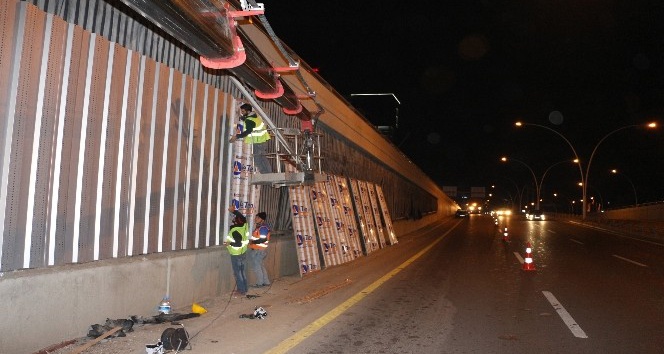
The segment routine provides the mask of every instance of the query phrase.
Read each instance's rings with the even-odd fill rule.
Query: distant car
[[[540,210],[534,210],[534,211],[527,213],[526,216],[528,220],[545,220],[545,216],[543,212]]]
[[[468,210],[460,209],[456,211],[455,216],[455,217],[460,218],[467,217],[469,214]]]

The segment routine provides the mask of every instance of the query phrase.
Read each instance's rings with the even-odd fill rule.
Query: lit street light
[[[616,129],[610,132],[600,139],[598,143],[595,146],[586,165],[585,176],[584,174],[579,157],[570,141],[567,138],[557,131],[546,126],[530,123],[517,122],[514,124],[518,127],[525,126],[536,126],[550,131],[561,137],[571,148],[577,160],[579,160],[579,167],[582,183],[582,219],[585,220],[587,215],[587,194],[588,178],[591,162],[600,144],[607,138],[617,132],[626,129],[636,127],[642,127],[642,124],[627,125]],[[646,124],[646,128],[656,128],[657,124],[653,122]]]
[[[611,173],[616,174],[620,174],[624,176],[630,184],[633,190],[635,201],[635,206],[638,205],[638,201],[637,194],[635,186],[629,177],[623,173],[619,173],[617,169],[613,169],[612,168]]]

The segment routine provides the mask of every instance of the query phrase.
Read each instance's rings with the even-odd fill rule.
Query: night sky
[[[391,140],[440,186],[457,186],[462,189],[478,186],[496,186],[495,195],[504,198],[517,195],[517,189],[532,194],[533,177],[527,167],[531,168],[538,180],[549,169],[542,185],[543,199],[556,192],[561,200],[580,199],[580,169],[572,163],[556,163],[573,159],[572,149],[561,137],[543,128],[532,126],[517,128],[513,124],[518,120],[554,129],[567,138],[583,161],[584,172],[591,153],[603,137],[622,126],[657,121],[661,126],[664,110],[664,1],[580,1],[576,0],[482,1],[428,1],[391,3],[383,1],[291,1],[264,1],[266,17],[276,34],[310,66],[319,69],[319,74],[376,125],[394,125],[397,106],[399,121]],[[655,130],[629,128],[612,134],[599,145],[591,163],[588,192],[609,207],[664,200],[664,132],[662,126]],[[351,93],[387,93],[394,93],[401,102],[399,106],[392,97],[351,97]],[[508,156],[521,162],[501,163],[500,156]],[[609,173],[612,168],[618,169],[618,175]]]

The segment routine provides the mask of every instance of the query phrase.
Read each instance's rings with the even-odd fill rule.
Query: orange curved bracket
[[[246,58],[246,54],[240,38],[236,35],[233,39],[234,43],[234,54],[227,58],[208,58],[201,56],[200,59],[202,65],[208,68],[215,69],[224,69],[233,68],[241,65],[245,62]]]
[[[262,99],[274,99],[278,98],[282,96],[284,92],[284,89],[279,80],[277,78],[276,83],[276,91],[274,92],[269,92],[267,93],[256,90],[255,91],[256,96]]]
[[[232,35],[233,54],[229,57],[225,58],[209,58],[201,56],[200,59],[202,65],[211,69],[227,69],[236,67],[242,65],[246,59],[246,55],[244,47],[240,38],[237,34],[235,26],[236,26],[235,20],[232,18],[238,13],[230,10],[230,6],[227,2],[224,6],[225,11],[219,14],[214,13],[207,16],[225,16],[227,19],[230,31]]]
[[[301,112],[303,108],[301,104],[298,101],[298,104],[296,108],[292,110],[285,108],[285,107],[282,109],[285,114],[290,115],[295,115]]]

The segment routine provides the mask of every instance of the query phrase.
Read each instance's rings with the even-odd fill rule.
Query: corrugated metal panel
[[[198,61],[177,45],[155,34],[102,1],[32,1],[50,12],[61,14],[77,25],[70,24],[39,11],[23,2],[22,11],[16,12],[18,2],[9,0],[0,5],[0,76],[0,133],[4,138],[0,143],[0,163],[2,182],[0,193],[0,271],[89,261],[218,244],[218,236],[224,234],[225,200],[230,169],[228,135],[229,120],[236,99],[246,100],[228,77],[201,68]],[[434,209],[436,201],[425,191],[369,157],[350,142],[321,125],[324,171],[382,184],[394,219]],[[278,230],[292,228],[287,188],[261,187],[259,209],[268,213],[268,221]],[[261,108],[281,127],[299,128],[299,118],[285,115],[275,102],[261,102]],[[126,49],[109,38],[128,44]],[[142,56],[143,49],[157,58]],[[22,31],[30,23],[30,31]]]

